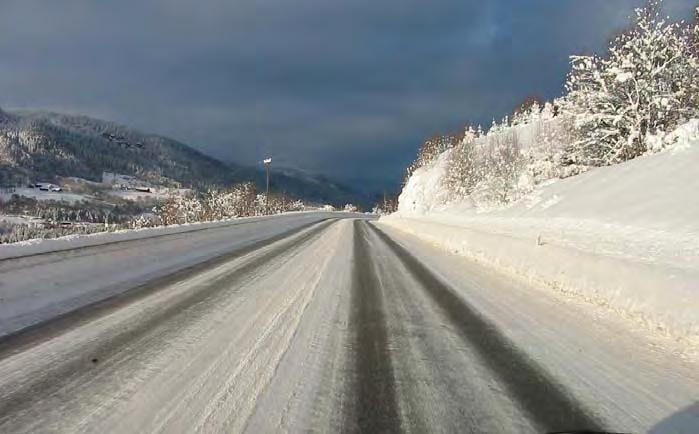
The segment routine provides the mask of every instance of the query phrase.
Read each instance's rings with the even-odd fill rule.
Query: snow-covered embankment
[[[403,191],[398,213],[381,219],[380,223],[408,232],[452,251],[525,278],[538,287],[567,293],[605,307],[676,337],[697,341],[699,336],[699,175],[699,136],[695,122],[673,147],[658,154],[641,157],[618,165],[593,169],[580,175],[547,183],[508,207],[491,210],[480,209],[465,201],[444,205],[442,182],[445,173],[446,155],[442,155],[431,164],[416,170]]]

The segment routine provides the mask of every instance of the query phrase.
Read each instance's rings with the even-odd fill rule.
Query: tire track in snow
[[[352,275],[353,231],[353,221],[346,219],[337,225],[335,234],[330,233],[326,242],[326,247],[315,254],[320,259],[328,258],[315,294],[295,332],[294,341],[278,365],[273,380],[261,395],[253,415],[246,425],[245,432],[251,433],[312,431],[317,432],[338,432],[342,429],[347,401],[353,400],[347,394],[347,378],[351,378],[354,364],[349,352],[347,323],[349,319]]]
[[[401,432],[401,425],[396,399],[396,392],[388,343],[388,334],[383,305],[383,297],[380,284],[369,254],[370,248],[365,238],[364,225],[360,220],[354,221],[353,254],[353,277],[351,295],[350,329],[353,334],[352,338],[355,368],[352,384],[354,403],[353,409],[346,416],[345,427],[348,431],[365,432]]]
[[[216,295],[215,299],[206,301],[207,306],[201,308],[193,307],[190,317],[195,318],[192,324],[169,325],[170,330],[151,337],[152,342],[134,342],[134,348],[150,347],[160,341],[168,341],[172,344],[146,359],[149,371],[158,373],[127,391],[118,391],[128,398],[129,404],[125,406],[117,404],[122,398],[113,395],[105,397],[108,403],[101,415],[92,415],[80,421],[80,426],[87,428],[82,432],[98,431],[129,432],[169,432],[173,430],[184,432],[240,432],[249,410],[247,406],[254,405],[260,384],[275,366],[274,355],[285,345],[279,345],[279,340],[289,332],[287,320],[297,318],[291,311],[296,311],[298,304],[288,305],[295,282],[304,282],[306,277],[319,272],[315,261],[301,268],[296,266],[300,257],[315,251],[319,241],[327,244],[327,237],[332,234],[333,226],[316,236],[305,245],[288,252],[244,279],[233,282],[236,287]],[[277,297],[272,285],[260,282],[274,282],[280,272],[291,280],[289,287],[281,288]],[[202,419],[206,408],[214,409],[215,421],[200,429],[194,428]],[[258,335],[261,330],[269,330],[266,325],[271,318],[275,323],[275,332]],[[137,403],[158,402],[156,407],[149,409]],[[255,335],[255,341],[243,341],[243,335]],[[233,425],[226,425],[225,418],[234,414]],[[232,312],[245,312],[246,306],[255,310],[254,314],[248,310],[240,317]],[[128,424],[119,422],[124,417],[128,417]],[[286,310],[284,314],[279,314],[278,309]],[[104,383],[103,390],[110,388]],[[132,351],[142,353],[142,349]]]
[[[604,431],[602,425],[529,357],[510,343],[488,320],[484,318],[403,247],[373,225],[368,225],[401,261],[434,302],[441,308],[447,318],[456,328],[462,339],[477,351],[495,375],[506,385],[508,390],[527,414],[546,431],[578,430]]]

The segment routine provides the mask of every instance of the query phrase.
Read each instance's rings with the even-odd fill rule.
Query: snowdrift
[[[699,121],[692,121],[664,139],[674,144],[660,153],[645,156],[617,165],[592,169],[577,176],[545,182],[509,206],[496,209],[475,206],[472,199],[444,202],[443,181],[448,151],[431,163],[415,171],[400,196],[398,213],[380,219],[380,224],[390,225],[456,252],[527,278],[539,286],[573,294],[665,331],[674,336],[696,339],[699,335],[699,175]]]

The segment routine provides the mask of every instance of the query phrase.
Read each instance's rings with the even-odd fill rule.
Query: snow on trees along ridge
[[[270,195],[268,201],[264,194],[258,194],[254,183],[243,183],[224,189],[212,189],[199,193],[192,191],[182,194],[173,194],[164,201],[153,208],[151,212],[132,215],[127,208],[123,213],[117,212],[119,207],[92,210],[81,208],[86,204],[74,205],[58,202],[45,203],[27,198],[17,197],[6,203],[0,201],[0,215],[4,211],[9,211],[14,214],[28,214],[35,218],[24,223],[16,223],[0,220],[0,244],[17,242],[38,238],[54,238],[66,235],[93,233],[201,222],[217,221],[234,218],[277,214],[290,211],[302,211],[305,207],[303,202],[280,195]]]
[[[568,94],[563,104],[564,110],[573,116],[575,129],[580,135],[570,156],[578,161],[592,165],[606,165],[618,163],[643,154],[648,150],[646,136],[668,131],[696,116],[699,105],[699,63],[694,46],[697,28],[684,26],[680,23],[668,23],[660,17],[660,2],[654,1],[645,8],[636,10],[635,26],[612,41],[607,57],[589,56],[572,56],[572,69],[567,81]]]
[[[136,177],[152,184],[170,187],[181,185],[188,187],[203,188],[209,185],[228,185],[246,180],[247,176],[234,176],[232,169],[236,168],[207,156],[179,142],[165,137],[139,132],[117,124],[83,116],[38,112],[0,114],[0,184],[21,185],[36,179],[50,180],[61,177],[77,177],[97,182],[101,180],[103,172],[121,173]]]
[[[400,201],[400,209],[416,209],[466,201],[478,208],[498,207],[516,200],[548,180],[576,175],[592,167],[616,164],[649,153],[659,151],[672,144],[674,130],[692,119],[699,118],[699,6],[692,23],[672,23],[660,15],[662,0],[652,0],[643,8],[636,9],[632,27],[611,41],[606,56],[571,56],[571,69],[566,82],[566,94],[550,103],[528,98],[511,116],[493,124],[485,133],[481,126],[468,126],[458,134],[433,138],[423,144],[414,163],[408,168]],[[437,172],[430,175],[430,192],[414,190],[415,184],[424,184],[425,179],[414,179],[417,170],[429,164]]]
[[[275,214],[290,211],[300,211],[304,209],[304,203],[299,200],[294,200],[282,195],[270,195],[268,199],[264,194],[257,194],[254,183],[242,183],[225,190],[209,190],[202,194],[176,195],[154,209],[155,215],[146,217],[149,219],[139,222],[140,226],[178,224],[205,221],[212,221],[230,218]]]

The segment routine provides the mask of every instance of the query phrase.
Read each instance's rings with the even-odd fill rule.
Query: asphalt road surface
[[[0,261],[0,431],[4,433],[297,432],[454,432],[525,433],[582,430],[625,432],[696,432],[699,425],[699,373],[695,359],[676,353],[666,338],[649,335],[618,318],[531,287],[508,276],[447,253],[364,218],[337,218],[339,214],[306,214],[52,253]]]

